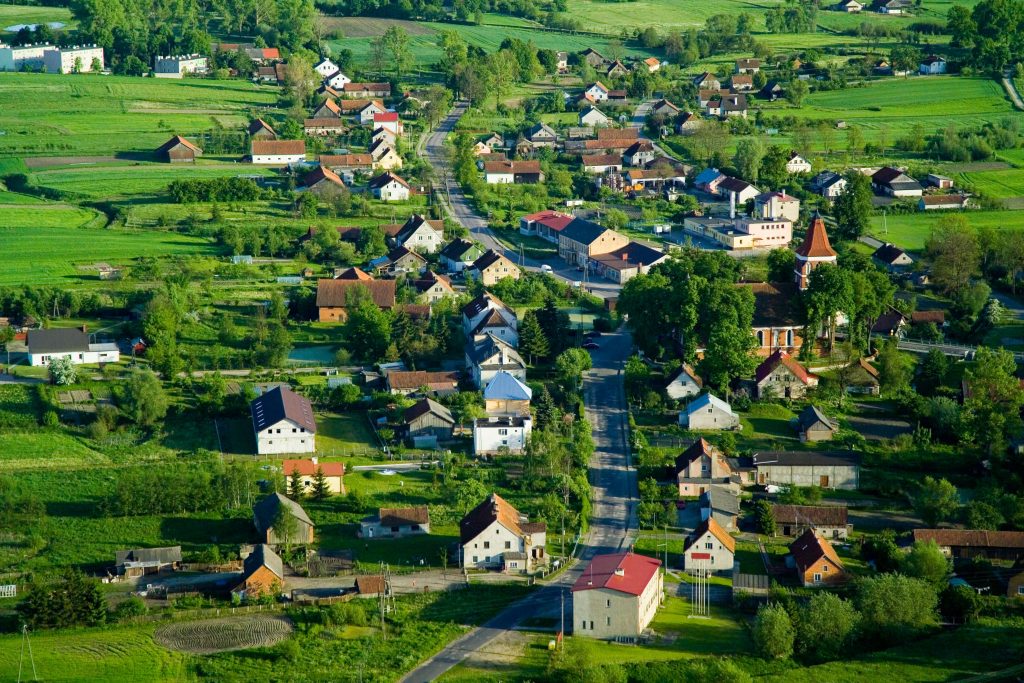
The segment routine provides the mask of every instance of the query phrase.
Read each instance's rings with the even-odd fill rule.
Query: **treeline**
[[[26,285],[18,287],[0,287],[0,311],[13,320],[23,320],[27,317],[32,317],[38,320],[61,317],[90,316],[98,313],[111,304],[109,297],[94,291],[68,290],[50,286],[41,286]]]
[[[101,504],[101,510],[106,514],[117,516],[161,515],[229,510],[248,507],[260,497],[258,481],[261,477],[250,465],[241,463],[220,464],[213,459],[198,463],[163,464],[146,467],[125,468],[118,473],[111,493]]]
[[[816,28],[816,17],[817,9],[815,5],[811,4],[804,5],[800,4],[776,5],[766,13],[765,20],[767,31],[771,33],[806,33],[813,32]]]
[[[222,177],[206,179],[184,179],[173,181],[168,187],[168,192],[176,203],[250,201],[258,200],[267,196],[268,192],[261,189],[252,178],[232,177]]]
[[[1003,69],[1009,65],[1024,61],[1024,3],[1020,0],[983,0],[971,8],[961,5],[955,5],[947,12],[947,31],[952,37],[950,43],[951,47],[968,49],[967,63],[980,70],[1001,75]]]

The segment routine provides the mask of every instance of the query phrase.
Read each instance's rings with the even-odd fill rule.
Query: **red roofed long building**
[[[837,254],[830,244],[824,221],[821,215],[816,211],[812,217],[811,224],[805,237],[804,241],[796,251],[794,278],[801,291],[807,288],[811,272],[822,263],[837,264]]]
[[[584,570],[573,586],[573,634],[602,639],[634,639],[640,636],[653,619],[663,598],[664,588],[660,560],[628,552],[595,556]]]
[[[520,233],[528,235],[534,234],[556,244],[558,243],[558,234],[573,220],[573,216],[552,210],[546,210],[523,216],[520,223]]]

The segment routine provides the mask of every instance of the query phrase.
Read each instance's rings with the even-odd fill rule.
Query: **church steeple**
[[[794,272],[794,279],[800,290],[805,290],[808,285],[808,280],[812,270],[822,263],[830,263],[835,264],[837,260],[837,254],[831,246],[828,237],[824,220],[819,211],[816,210],[811,218],[811,223],[803,242],[796,251],[796,256]]]

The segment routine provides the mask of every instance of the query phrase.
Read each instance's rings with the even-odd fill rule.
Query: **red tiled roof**
[[[525,161],[505,161],[485,162],[484,169],[486,173],[515,173],[536,174],[541,172],[540,161],[536,160],[529,160]]]
[[[282,471],[286,477],[291,475],[296,469],[301,476],[314,476],[318,467],[322,469],[325,476],[332,477],[340,477],[344,475],[345,471],[345,467],[343,463],[331,462],[313,463],[311,459],[285,459],[282,464]]]
[[[807,529],[790,547],[790,552],[798,569],[802,572],[822,558],[827,558],[840,570],[844,569],[843,564],[830,543],[819,535],[812,529]]]
[[[399,526],[411,524],[429,524],[429,513],[427,505],[410,507],[400,508],[380,508],[378,518],[383,526]]]
[[[350,267],[345,270],[336,276],[334,279],[345,280],[374,281],[374,278],[358,267]]]
[[[622,553],[596,555],[582,573],[573,586],[573,592],[603,588],[637,596],[641,595],[659,571],[662,561],[646,556],[628,552]]]
[[[321,307],[337,308],[347,306],[349,292],[361,287],[368,290],[374,303],[382,309],[389,309],[395,307],[396,297],[396,280],[376,280],[370,281],[354,280],[318,279],[316,306]]]
[[[329,155],[320,155],[319,160],[320,164],[325,166],[348,167],[371,167],[373,163],[372,156],[368,154],[359,153],[357,154]]]
[[[925,541],[934,540],[939,546],[948,547],[954,546],[976,548],[1024,548],[1024,531],[998,531],[976,530],[946,529],[913,529],[913,535],[914,541]]]
[[[253,140],[251,149],[253,155],[305,155],[306,149],[304,140]]]
[[[326,166],[320,166],[305,176],[304,183],[306,187],[312,187],[318,183],[325,180],[339,186],[344,187],[345,185],[341,178]]]
[[[807,258],[818,257],[836,257],[837,253],[832,248],[829,242],[824,221],[820,215],[816,214],[812,220],[810,227],[802,244],[796,251],[796,254]]]
[[[392,371],[387,374],[388,385],[393,389],[417,389],[423,386],[430,388],[437,386],[449,387],[454,388],[458,382],[457,373],[442,371],[433,372],[421,371]]]
[[[597,132],[597,140],[634,140],[638,139],[639,130],[635,128],[625,128],[621,129],[611,128],[599,128]]]
[[[778,350],[773,353],[763,362],[758,367],[755,372],[755,380],[759,383],[773,371],[780,363],[788,369],[803,383],[807,384],[814,376],[810,373],[788,353],[782,350]]]
[[[524,535],[520,526],[520,512],[506,501],[495,493],[493,493],[464,516],[460,523],[460,537],[463,544],[475,538],[493,522],[497,521],[503,526],[517,536]]]
[[[399,116],[397,112],[383,112],[379,113],[374,113],[373,120],[375,123],[380,122],[396,122],[399,120]]]

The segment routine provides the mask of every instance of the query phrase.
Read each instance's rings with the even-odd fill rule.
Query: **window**
[[[490,543],[489,541],[485,541],[484,544],[484,549],[489,549],[490,547]]]
[[[712,541],[708,541],[705,545],[706,549],[711,550],[713,550],[714,546],[713,542]]]
[[[581,630],[586,630],[586,624],[587,624],[586,620],[583,620],[582,623]]]
[[[606,605],[609,609],[611,607],[611,603],[610,599],[607,599],[606,601]]]
[[[472,558],[472,562],[475,564],[478,563],[478,556],[474,555]]]
[[[822,575],[819,573],[815,573],[813,576],[813,582],[816,583],[820,583],[822,579]]]
[[[823,567],[823,571],[827,573],[829,571],[829,567],[826,563]]]
[[[1024,585],[1020,585],[1019,587],[1018,585],[1017,591],[1018,595],[1024,596]]]
[[[590,621],[590,630],[594,630],[594,622],[592,621]]]
[[[491,561],[491,556],[485,556],[485,561],[486,563],[490,563]]]
[[[511,549],[511,542],[509,541],[505,541],[504,547],[506,548],[504,549]]]
[[[508,429],[503,428],[498,430],[499,436],[506,436],[508,433]]]
[[[611,617],[609,616],[607,617],[606,618],[606,624],[607,626],[611,626]]]

